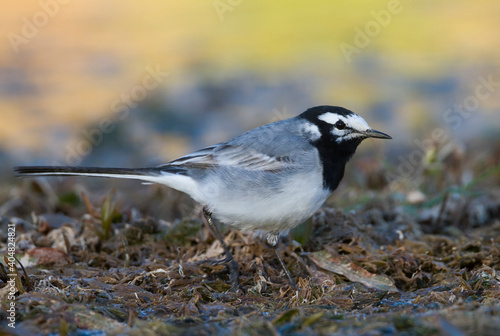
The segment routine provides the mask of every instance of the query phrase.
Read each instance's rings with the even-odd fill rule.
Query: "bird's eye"
[[[336,125],[334,125],[337,129],[342,130],[346,127],[346,125],[342,120],[338,120],[335,124]]]

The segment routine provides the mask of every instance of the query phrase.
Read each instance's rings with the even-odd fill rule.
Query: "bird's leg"
[[[228,261],[228,266],[230,273],[230,280],[232,285],[232,289],[236,291],[241,288],[239,281],[239,268],[233,256],[225,242],[214,223],[212,219],[212,214],[207,205],[203,206],[203,213],[206,220],[209,226],[217,239],[218,239],[222,246],[226,257],[223,261]]]
[[[280,264],[288,279],[289,283],[293,290],[295,290],[297,286],[285,264],[280,254],[279,253],[277,248],[279,237],[278,235],[268,234],[267,237],[266,241],[269,246],[273,249],[280,263]]]

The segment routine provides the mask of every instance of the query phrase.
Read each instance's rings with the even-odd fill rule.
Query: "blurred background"
[[[3,37],[0,42],[0,173],[3,180],[13,184],[12,165],[43,164],[116,166],[142,166],[159,164],[205,146],[228,139],[258,125],[294,116],[314,105],[337,105],[346,107],[363,116],[371,126],[394,136],[394,141],[365,141],[351,165],[346,183],[375,189],[391,185],[391,190],[421,188],[419,177],[427,171],[441,176],[429,186],[463,184],[498,164],[500,136],[500,39],[500,1],[411,1],[407,0],[293,1],[282,3],[258,0],[172,1],[151,0],[146,2],[109,0],[97,1],[25,0],[20,3],[5,3],[0,14]],[[103,185],[103,180],[79,180],[97,188]],[[121,188],[127,184],[105,181]],[[340,190],[338,200],[347,195]],[[152,187],[139,187],[142,192]]]

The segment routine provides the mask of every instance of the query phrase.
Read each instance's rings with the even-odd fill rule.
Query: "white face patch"
[[[319,139],[321,137],[321,133],[318,127],[312,123],[310,122],[304,122],[301,126],[301,131],[308,135],[311,141],[315,141]]]
[[[333,127],[331,133],[337,137],[336,142],[340,142],[358,137],[361,135],[356,132],[364,132],[371,129],[364,119],[358,115],[354,114],[346,116],[342,116],[335,113],[328,112],[318,116],[318,119],[328,123],[334,126],[337,122],[337,121],[341,120],[346,124],[346,128],[342,130]]]

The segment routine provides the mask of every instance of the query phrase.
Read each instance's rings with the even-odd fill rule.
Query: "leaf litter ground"
[[[146,196],[115,201],[114,190],[101,197],[81,190],[81,185],[65,182],[55,188],[43,181],[27,180],[2,195],[1,246],[5,254],[7,223],[16,223],[18,269],[19,279],[16,305],[17,315],[16,329],[8,328],[3,318],[2,330],[7,334],[116,335],[202,335],[225,334],[250,335],[349,335],[498,335],[500,328],[500,195],[494,187],[478,192],[448,189],[435,199],[425,197],[417,202],[399,201],[396,193],[379,193],[349,211],[325,207],[290,235],[279,250],[298,285],[296,292],[291,289],[273,254],[255,234],[224,229],[224,236],[239,265],[244,292],[231,292],[226,266],[216,262],[223,258],[222,249],[202,220],[201,209],[183,197],[159,187],[153,187]],[[163,209],[187,209],[180,220],[164,221],[162,212],[153,207],[163,204]],[[7,308],[7,272],[2,266],[2,305]],[[494,173],[487,183],[498,183],[498,176]]]

